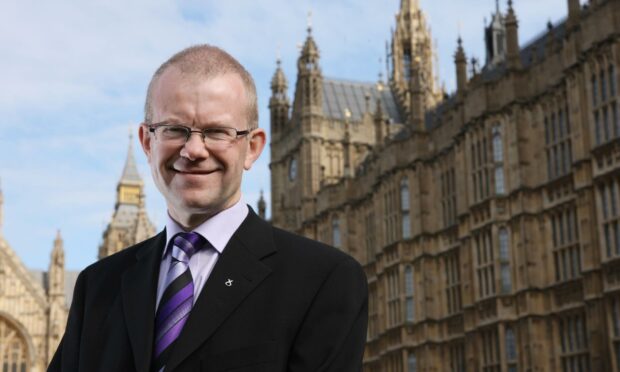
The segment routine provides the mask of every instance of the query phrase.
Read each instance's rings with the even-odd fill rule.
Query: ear
[[[257,128],[252,131],[249,135],[248,144],[248,150],[245,157],[244,164],[244,169],[248,171],[256,160],[257,160],[266,144],[266,132],[261,128]]]
[[[151,159],[151,155],[152,137],[146,125],[145,124],[141,124],[139,128],[139,139],[143,150],[146,155],[149,163]]]

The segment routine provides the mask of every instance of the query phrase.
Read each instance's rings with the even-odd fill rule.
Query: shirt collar
[[[207,220],[193,230],[208,240],[211,245],[221,254],[232,236],[246,217],[249,212],[248,206],[241,199],[229,208],[218,213]],[[166,248],[162,255],[162,259],[169,250],[170,240],[177,234],[185,231],[178,223],[171,218],[169,213],[167,213],[166,230]]]

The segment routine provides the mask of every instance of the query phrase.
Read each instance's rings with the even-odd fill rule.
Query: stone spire
[[[401,4],[400,9],[401,12],[414,12],[419,9],[419,1],[417,0],[401,0]]]
[[[508,10],[505,21],[506,30],[506,34],[507,42],[506,40],[507,50],[506,56],[508,63],[508,67],[511,69],[517,69],[521,67],[521,64],[519,52],[518,27],[518,23],[517,18],[512,5],[512,0],[508,0]]]
[[[287,93],[288,84],[284,73],[281,67],[281,62],[278,57],[276,64],[277,64],[276,70],[271,81],[271,88],[272,94],[269,102],[269,106],[271,118],[270,119],[272,140],[277,141],[283,131],[284,131],[289,118],[289,111],[290,105]]]
[[[320,53],[312,35],[312,26],[309,24],[307,29],[308,33],[300,54],[297,65],[298,67],[298,73],[297,84],[295,94],[295,111],[299,113],[303,116],[312,115],[322,115],[322,86],[323,78],[319,63]]]
[[[146,239],[154,234],[155,230],[154,226],[148,218],[145,210],[144,201],[143,182],[138,172],[133,153],[133,148],[132,143],[133,137],[130,133],[129,139],[129,143],[127,156],[121,178],[117,186],[117,198],[113,215],[109,224],[103,234],[103,241],[99,248],[99,259],[103,258]]]
[[[425,110],[436,105],[443,98],[435,76],[434,60],[436,55],[429,26],[427,24],[425,15],[420,8],[417,0],[401,0],[401,7],[396,16],[396,27],[392,37],[392,46],[391,50],[392,68],[390,80],[390,84],[396,96],[398,103],[408,111],[411,111],[411,100],[409,96],[412,76],[412,65],[415,59],[419,60],[418,70],[423,98],[423,109]]]
[[[354,176],[352,167],[353,157],[352,150],[353,152],[353,147],[351,143],[351,131],[350,127],[351,113],[347,107],[344,114],[345,120],[344,136],[342,144],[343,144],[343,170],[344,176],[349,178]]]
[[[486,62],[486,66],[494,66],[505,60],[506,54],[506,29],[503,16],[500,11],[499,0],[496,0],[496,8],[495,12],[491,17],[491,21],[488,26],[485,25]]]
[[[47,327],[48,327],[47,354],[48,360],[51,360],[63,334],[64,327],[67,320],[67,305],[65,295],[65,260],[63,242],[59,229],[54,241],[48,273],[48,284],[47,293],[49,305],[49,315]]]
[[[461,94],[465,89],[467,85],[467,60],[462,43],[461,37],[459,35],[457,42],[457,49],[454,55],[454,59],[456,71],[457,93]]]
[[[259,216],[263,219],[267,218],[266,217],[266,203],[263,194],[263,190],[261,190],[260,193],[260,197],[258,201],[258,206]]]
[[[379,149],[383,147],[386,137],[387,133],[384,121],[385,121],[385,116],[383,112],[381,99],[377,98],[376,103],[376,108],[373,116],[373,120],[375,132],[375,146]]]
[[[138,205],[143,186],[143,181],[139,174],[136,164],[133,151],[133,135],[130,131],[128,149],[124,167],[121,177],[117,186],[117,204],[129,204]]]
[[[307,36],[302,49],[298,64],[298,69],[308,71],[318,70],[319,68],[318,62],[320,57],[319,51],[315,41],[312,35],[312,27],[310,24],[307,29]]]
[[[276,62],[277,67],[273,77],[271,81],[271,88],[273,95],[277,97],[277,98],[286,99],[286,95],[288,86],[287,80],[283,71],[281,67],[281,61],[279,57]]]
[[[58,230],[53,246],[49,268],[49,277],[48,296],[57,296],[61,295],[64,296],[64,275],[65,261],[63,243],[60,230]]]

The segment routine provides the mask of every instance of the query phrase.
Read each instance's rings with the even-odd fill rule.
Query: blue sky
[[[375,82],[384,68],[380,62],[401,0],[237,0],[225,1],[203,0],[67,1],[10,0],[4,3],[0,18],[0,118],[0,176],[4,199],[4,222],[0,232],[29,268],[46,269],[57,228],[61,230],[64,241],[67,269],[78,270],[95,261],[103,231],[113,212],[116,186],[126,158],[130,130],[135,133],[141,119],[145,88],[154,70],[173,53],[187,46],[205,42],[221,46],[240,60],[255,77],[259,95],[260,125],[269,129],[267,105],[270,93],[269,85],[278,52],[289,82],[289,97],[295,82],[298,47],[306,37],[307,11],[312,10],[313,33],[321,53],[320,62],[324,76]],[[495,0],[420,0],[437,46],[440,78],[450,92],[454,89],[453,55],[459,28],[467,55],[484,59],[483,22],[495,8]],[[515,0],[521,46],[544,30],[549,19],[555,23],[566,16],[567,0]],[[246,202],[255,205],[262,188],[269,203],[269,152],[268,148],[245,177],[243,191]],[[164,221],[165,205],[153,184],[144,156],[134,135],[134,149],[139,169],[145,181],[146,204],[150,217],[160,229]],[[501,0],[500,8],[505,11],[507,1]]]

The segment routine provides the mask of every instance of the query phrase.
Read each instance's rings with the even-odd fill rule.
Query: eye
[[[187,128],[183,126],[162,126],[160,130],[161,130],[162,135],[163,135],[169,138],[176,138],[183,137],[187,136]]]
[[[216,140],[226,140],[230,139],[234,137],[233,131],[229,128],[208,128],[204,130],[204,132],[205,136],[211,139]]]

